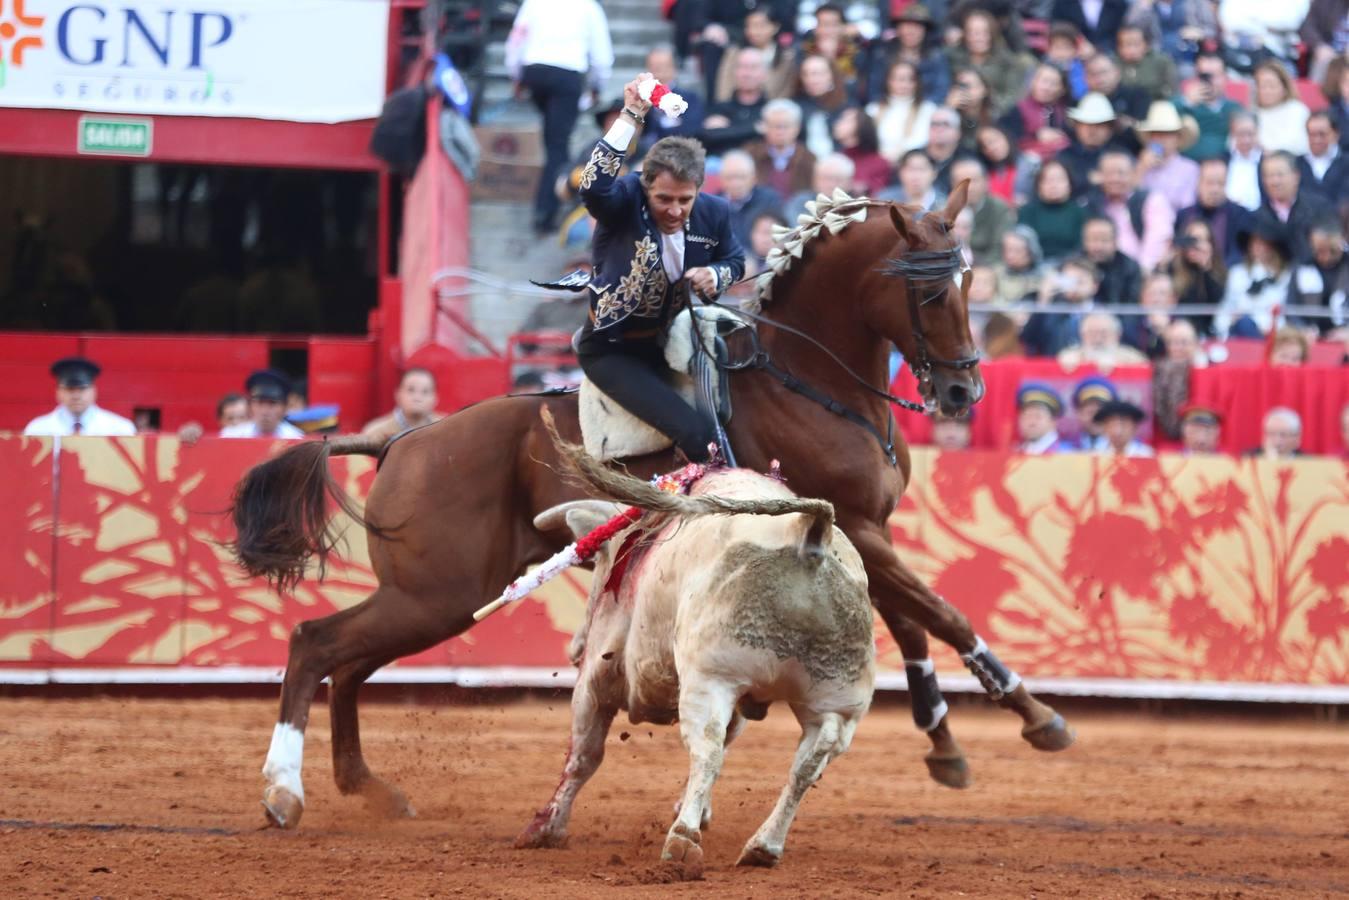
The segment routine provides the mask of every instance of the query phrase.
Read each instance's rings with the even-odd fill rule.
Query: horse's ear
[[[910,241],[909,229],[904,217],[901,207],[897,204],[891,203],[889,210],[890,218],[901,239],[905,241],[906,243]]]
[[[941,216],[948,227],[954,226],[955,221],[959,214],[966,206],[970,180],[965,178],[950,193]]]

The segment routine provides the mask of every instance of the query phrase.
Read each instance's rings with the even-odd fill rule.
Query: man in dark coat
[[[1256,213],[1257,221],[1272,222],[1287,229],[1295,260],[1302,263],[1308,262],[1312,256],[1309,240],[1310,227],[1315,223],[1334,216],[1334,211],[1330,204],[1313,193],[1301,188],[1296,157],[1286,151],[1275,151],[1263,154],[1260,166],[1261,183],[1264,195],[1261,206]]]
[[[1124,0],[1104,0],[1094,5],[1096,9],[1089,11],[1081,0],[1054,0],[1050,16],[1051,22],[1065,22],[1074,25],[1088,41],[1099,50],[1107,52],[1114,47],[1116,34],[1122,25],[1129,9],[1129,3]],[[1094,20],[1088,18],[1094,13]]]
[[[1213,233],[1216,248],[1229,268],[1241,260],[1241,251],[1236,237],[1246,225],[1251,214],[1248,210],[1228,199],[1226,189],[1228,172],[1226,160],[1220,158],[1204,160],[1200,165],[1196,204],[1183,209],[1177,214],[1175,232],[1177,236],[1184,234],[1186,228],[1195,221],[1204,221]]]
[[[1339,129],[1331,115],[1323,110],[1310,115],[1306,124],[1309,152],[1299,157],[1298,162],[1301,189],[1316,194],[1337,209],[1349,201],[1349,156],[1341,151]]]
[[[714,424],[688,405],[667,381],[668,370],[663,353],[663,337],[672,315],[688,290],[708,300],[715,297],[743,276],[744,254],[732,231],[730,208],[724,199],[699,192],[704,179],[705,149],[694,139],[675,137],[659,141],[646,155],[642,173],[618,176],[626,147],[651,106],[638,93],[638,78],[624,87],[624,113],[596,145],[580,181],[581,199],[597,222],[593,242],[594,273],[589,285],[591,310],[577,342],[578,361],[589,380],[625,409],[671,438],[690,460],[705,460],[715,437]]]

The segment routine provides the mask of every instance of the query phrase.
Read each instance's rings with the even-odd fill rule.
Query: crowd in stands
[[[644,67],[688,99],[690,111],[678,120],[654,112],[628,152],[633,167],[656,139],[673,134],[696,136],[709,149],[708,189],[728,200],[753,274],[771,248],[773,224],[794,225],[809,199],[836,189],[932,209],[962,180],[970,183],[968,210],[955,225],[973,270],[970,297],[977,340],[985,356],[1055,357],[1068,369],[1157,363],[1159,390],[1183,405],[1185,368],[1207,364],[1206,348],[1231,339],[1265,340],[1270,364],[1303,364],[1320,342],[1319,359],[1346,360],[1349,203],[1349,3],[1319,0],[1278,4],[1200,0],[964,0],[836,2],[667,0],[662,6],[675,27],[672,44],[651,49]],[[579,166],[559,180],[559,194],[574,206],[561,241],[580,252],[589,240],[590,224],[574,198]],[[615,104],[596,115],[601,130],[619,111]]]

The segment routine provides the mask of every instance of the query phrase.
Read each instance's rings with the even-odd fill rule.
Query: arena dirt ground
[[[976,784],[960,793],[930,783],[920,759],[924,746],[901,705],[882,704],[864,721],[851,751],[831,768],[804,804],[781,865],[775,871],[735,869],[739,848],[770,808],[784,781],[796,734],[790,714],[777,710],[734,745],[715,795],[705,882],[673,884],[656,860],[687,765],[675,729],[615,725],[604,766],[579,800],[568,849],[518,852],[510,842],[555,785],[567,739],[568,700],[529,699],[470,705],[367,703],[362,721],[368,760],[406,789],[420,816],[387,822],[367,815],[360,800],[338,796],[331,780],[326,706],[316,703],[306,754],[307,811],[298,832],[263,829],[260,770],[275,712],[274,702],[250,699],[41,698],[0,698],[0,895],[16,897],[653,897],[707,895],[753,898],[822,897],[1316,897],[1349,894],[1349,728],[1298,717],[1247,719],[1112,712],[1074,713],[1080,744],[1062,755],[1041,755],[1020,742],[1014,718],[984,706],[960,705],[952,719],[974,767]]]

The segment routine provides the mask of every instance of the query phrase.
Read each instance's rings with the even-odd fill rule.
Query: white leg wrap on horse
[[[286,789],[302,802],[304,799],[301,776],[304,736],[300,730],[287,723],[278,723],[275,727],[271,743],[262,772],[269,785],[275,785]]]
[[[975,676],[993,700],[999,700],[1016,689],[1021,683],[1020,676],[1006,667],[987,647],[982,637],[976,636],[976,645],[970,652],[961,654],[962,659],[967,667]]]
[[[940,724],[947,714],[949,707],[940,692],[935,673],[935,667],[931,659],[926,658],[916,660],[904,659],[904,665],[911,698],[911,708],[915,726],[922,732],[931,732]]]

